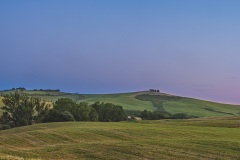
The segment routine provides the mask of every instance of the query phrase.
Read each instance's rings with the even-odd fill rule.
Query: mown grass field
[[[146,109],[150,111],[154,111],[156,109],[153,104],[151,100],[147,101],[142,100],[135,97],[141,95],[155,96],[154,102],[156,102],[156,97],[159,96],[158,101],[163,104],[163,108],[168,112],[173,113],[186,113],[192,115],[201,117],[220,116],[225,116],[240,115],[240,105],[233,105],[217,103],[200,100],[182,97],[178,100],[170,99],[172,98],[162,101],[162,96],[168,96],[167,94],[163,94],[154,92],[149,92],[145,91],[141,92],[123,93],[117,94],[76,94],[60,92],[36,91],[24,91],[31,96],[36,96],[41,98],[50,102],[55,102],[59,98],[70,98],[79,103],[84,102],[91,104],[98,101],[100,102],[111,103],[123,106],[124,109],[129,110],[138,110],[142,111]],[[5,94],[11,92],[9,91],[7,92],[0,92],[0,94]],[[0,97],[0,107],[3,105]],[[0,114],[2,112],[0,109]]]
[[[103,160],[112,159],[174,159],[178,160],[181,159],[185,160],[190,159],[240,159],[240,154],[239,150],[240,146],[240,117],[225,117],[223,118],[206,118],[187,120],[165,120],[153,121],[131,122],[112,122],[108,123],[92,122],[74,122],[41,124],[23,127],[0,131],[0,159],[105,159]]]

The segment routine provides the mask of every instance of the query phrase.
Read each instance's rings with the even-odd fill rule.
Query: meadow
[[[231,117],[213,118],[200,118],[188,120],[168,120],[148,121],[134,122],[130,121],[126,122],[111,122],[107,123],[95,122],[68,122],[39,124],[0,131],[0,159],[105,159],[103,160],[112,159],[182,159],[240,159],[240,154],[239,150],[240,146],[240,117],[236,116]]]
[[[152,111],[154,110],[154,108],[153,104],[149,101],[143,101],[135,98],[135,96],[140,95],[138,94],[143,94],[146,92],[131,92],[133,93],[128,93],[110,94],[86,94],[82,95],[85,97],[83,99],[76,101],[79,102],[87,102],[90,104],[91,104],[98,101],[100,102],[111,103],[123,106],[124,109],[131,110],[138,110],[142,111],[146,109]]]

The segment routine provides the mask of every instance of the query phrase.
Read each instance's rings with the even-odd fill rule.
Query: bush
[[[68,111],[65,111],[62,113],[65,118],[65,121],[75,121],[75,120],[72,114]]]
[[[64,117],[61,113],[61,112],[54,109],[51,109],[47,115],[46,115],[42,121],[43,122],[63,122],[64,121]]]
[[[2,129],[5,130],[6,129],[10,129],[12,127],[9,125],[2,125]]]
[[[72,114],[68,111],[61,112],[57,110],[53,109],[52,108],[42,121],[43,123],[50,122],[62,122],[71,121],[75,121],[75,120]]]
[[[185,113],[175,113],[177,114],[173,114],[172,118],[175,119],[187,119],[191,117],[187,114]]]
[[[97,111],[93,108],[91,108],[91,110],[89,114],[90,121],[98,121],[98,115]]]
[[[96,111],[98,113],[98,117],[99,121],[104,122],[110,122],[108,121],[116,122],[123,121],[127,119],[127,117],[124,111],[122,106],[116,105],[114,105],[110,103],[101,103],[97,102],[91,105],[91,107],[93,107]]]
[[[125,114],[128,116],[140,117],[140,115],[142,111],[136,110],[124,110]]]
[[[22,118],[22,119],[19,120],[18,125],[19,126],[24,126],[32,124],[30,122],[29,124],[27,120]]]

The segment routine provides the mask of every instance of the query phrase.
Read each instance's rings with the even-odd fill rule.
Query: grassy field
[[[154,110],[153,104],[151,102],[143,101],[136,99],[135,96],[142,93],[146,93],[144,92],[134,92],[130,93],[110,94],[75,94],[60,92],[55,92],[37,91],[24,91],[31,96],[36,96],[48,101],[53,102],[60,98],[69,98],[79,103],[82,102],[87,102],[91,104],[98,101],[101,102],[112,103],[114,104],[123,106],[124,109],[133,110],[142,110],[146,109],[151,111]],[[9,91],[5,92],[0,92],[2,94],[7,94],[11,92],[12,91]]]
[[[84,99],[82,99],[76,102],[87,102],[90,104],[98,101],[101,102],[107,102],[112,103],[118,105],[120,105],[124,107],[124,109],[133,110],[138,110],[142,111],[146,109],[151,111],[154,110],[153,104],[149,101],[145,101],[139,100],[135,98],[136,95],[144,93],[145,92],[134,92],[132,93],[111,94],[94,94],[84,95]]]
[[[69,98],[75,101],[79,100],[80,99],[84,98],[83,95],[71,93],[60,92],[48,91],[37,91],[28,90],[24,91],[24,92],[31,96],[39,97],[44,100],[51,101],[49,102],[54,102],[60,98]],[[13,91],[0,91],[0,94],[6,94],[13,93]]]
[[[0,159],[105,159],[103,160],[112,159],[176,159],[176,160],[183,159],[240,159],[240,154],[239,150],[240,146],[240,117],[227,117],[223,118],[206,118],[187,120],[166,120],[154,121],[105,123],[95,122],[52,123],[35,125],[0,131]]]
[[[217,103],[194,99],[182,97],[178,97],[154,92],[146,92],[148,91],[140,92],[125,93],[115,94],[76,94],[60,92],[35,91],[24,91],[28,94],[32,96],[36,96],[41,98],[50,102],[55,102],[59,98],[70,98],[79,103],[82,102],[87,102],[91,104],[98,101],[101,102],[111,103],[123,106],[124,109],[131,110],[138,110],[142,111],[145,109],[152,111],[155,110],[157,105],[160,104],[168,112],[173,113],[186,113],[192,115],[201,117],[220,116],[224,116],[239,115],[240,111],[240,105],[233,105]],[[140,95],[147,96],[149,97],[147,99],[143,99],[135,98]],[[6,92],[0,92],[0,94],[6,94],[10,92],[10,91]],[[0,107],[3,105],[0,97]],[[1,109],[0,112],[1,115]]]
[[[222,116],[239,115],[240,111],[240,106],[238,105],[232,105],[216,103],[212,102],[204,101],[193,99],[188,98],[184,98],[178,101],[168,101],[164,103],[164,107],[166,110],[167,111],[171,113],[177,113],[185,111],[186,112],[189,114],[202,117],[217,116]]]
[[[141,95],[136,96],[136,98],[146,101],[151,101],[157,109],[158,108],[163,108],[168,112],[175,114],[173,113],[185,113],[196,116],[201,117],[220,116],[224,116],[239,115],[240,113],[240,105],[234,105],[224,104],[206,101],[189,98],[169,95],[159,95],[143,94]]]

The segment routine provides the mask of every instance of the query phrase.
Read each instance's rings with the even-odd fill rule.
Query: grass
[[[223,104],[205,101],[194,99],[187,98],[183,98],[177,101],[170,101],[164,102],[164,106],[165,110],[171,113],[174,113],[185,112],[192,115],[203,117],[218,116],[222,116],[239,115],[240,111],[240,107],[239,105],[235,105]]]
[[[173,114],[176,113],[187,113],[187,114],[196,116],[200,117],[221,116],[239,115],[240,111],[240,106],[238,105],[223,104],[219,103],[212,102],[194,99],[169,95],[162,94],[156,95],[146,94],[143,94],[136,96],[137,99],[145,101],[150,101],[153,103],[154,107],[160,109],[164,110]]]
[[[141,92],[126,93],[114,94],[75,94],[60,92],[56,92],[38,91],[24,91],[31,96],[35,96],[40,97],[40,98],[50,102],[55,102],[57,99],[62,98],[69,98],[73,100],[78,103],[82,102],[86,102],[90,104],[99,101],[99,102],[112,103],[116,105],[122,105],[124,109],[131,110],[139,110],[141,111],[145,109],[150,110],[154,110],[154,107],[152,103],[148,101],[142,101],[135,98],[135,96],[141,93]],[[11,92],[12,91],[8,91],[6,92],[2,92],[2,94],[7,94]],[[1,108],[1,103],[0,106]]]
[[[88,159],[163,159],[213,159],[240,159],[240,154],[239,150],[240,146],[240,117],[225,117],[223,118],[205,118],[189,120],[166,120],[154,121],[106,123],[94,122],[74,122],[41,124],[0,131],[0,159]]]
[[[240,105],[233,105],[217,103],[200,100],[182,97],[179,97],[160,93],[152,92],[134,92],[130,93],[110,94],[76,94],[60,92],[38,91],[24,91],[31,96],[36,96],[41,98],[50,102],[55,102],[59,98],[70,98],[78,103],[83,102],[87,102],[91,104],[98,101],[100,102],[111,103],[122,106],[126,110],[138,110],[142,111],[146,109],[152,111],[158,108],[164,109],[166,111],[172,113],[187,113],[187,114],[201,117],[220,116],[224,116],[239,115],[240,111]],[[1,91],[0,94],[6,94],[10,92],[10,91],[5,92]],[[1,102],[1,98],[0,97],[0,107],[4,105]],[[2,112],[0,109],[0,114]]]
[[[39,97],[44,100],[48,100],[49,101],[54,102],[60,98],[69,98],[75,101],[76,101],[83,98],[83,95],[71,93],[60,92],[48,91],[37,91],[29,90],[25,90],[24,92],[31,96]],[[0,91],[0,94],[8,94],[13,92],[15,91]]]
[[[154,108],[153,104],[149,101],[143,101],[135,98],[136,95],[141,94],[141,92],[134,92],[132,93],[111,94],[94,94],[84,95],[84,99],[77,101],[78,102],[87,102],[90,104],[91,104],[98,101],[101,102],[107,102],[123,106],[124,109],[133,110],[138,110],[142,111],[146,109],[151,111],[155,109]]]

